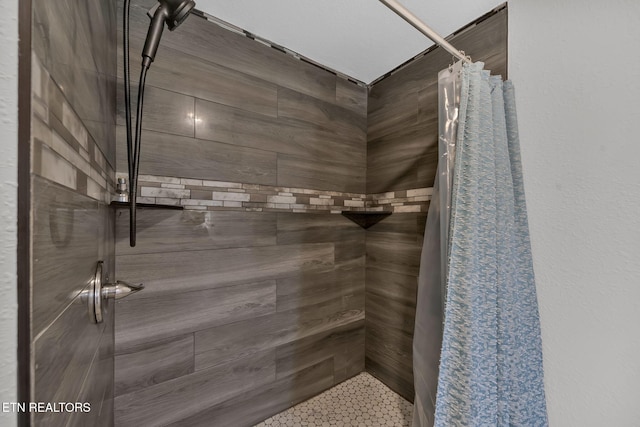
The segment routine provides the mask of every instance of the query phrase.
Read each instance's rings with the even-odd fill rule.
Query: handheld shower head
[[[161,5],[165,5],[167,9],[167,15],[166,20],[168,28],[172,31],[180,25],[187,17],[191,11],[195,6],[195,1],[191,0],[159,0]]]
[[[195,6],[195,1],[191,0],[158,0],[159,2],[147,13],[151,17],[151,21],[142,54],[143,59],[142,63],[147,69],[154,60],[160,41],[164,27],[165,21],[170,31],[178,27],[188,16],[191,11]]]
[[[162,35],[165,22],[171,31],[178,27],[188,16],[195,6],[195,0],[160,0],[148,13],[151,21],[142,53],[142,64],[138,89],[138,96],[135,135],[132,128],[130,82],[129,49],[129,17],[131,0],[124,0],[123,27],[124,72],[125,82],[124,86],[125,102],[128,162],[130,203],[130,244],[133,248],[136,244],[136,219],[137,183],[139,172],[143,109],[144,91],[147,72],[155,57]]]

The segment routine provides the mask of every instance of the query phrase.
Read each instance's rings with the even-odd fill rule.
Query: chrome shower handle
[[[80,297],[81,301],[87,304],[88,315],[91,323],[103,323],[103,300],[114,299],[120,299],[145,289],[143,284],[134,285],[123,281],[118,280],[114,283],[108,283],[103,285],[103,261],[98,261],[95,273],[91,282],[87,288],[81,292]]]
[[[102,298],[111,298],[116,300],[127,297],[132,294],[140,291],[144,289],[144,284],[140,284],[136,285],[125,282],[125,281],[118,280],[114,283],[105,284],[102,288]]]

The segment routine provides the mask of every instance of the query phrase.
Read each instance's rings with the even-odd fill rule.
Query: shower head
[[[142,63],[147,69],[154,60],[161,38],[165,22],[171,31],[178,27],[188,16],[191,11],[195,6],[195,1],[191,0],[158,0],[158,3],[147,13],[151,17],[151,21],[142,54],[143,59]]]
[[[166,12],[166,18],[165,18],[168,28],[172,31],[180,25],[184,21],[195,6],[195,1],[191,0],[159,0],[159,4],[155,7],[164,7]]]

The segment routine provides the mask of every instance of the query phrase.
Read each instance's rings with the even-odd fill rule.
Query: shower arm
[[[470,63],[472,62],[470,57],[465,55],[464,52],[458,50],[441,36],[427,25],[415,15],[396,0],[379,0],[382,3],[431,40],[436,44],[440,46],[455,57],[466,63]]]

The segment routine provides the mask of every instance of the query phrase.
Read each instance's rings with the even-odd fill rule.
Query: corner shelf
[[[341,214],[352,221],[361,226],[362,228],[367,229],[372,226],[384,219],[393,213],[389,211],[342,211]]]
[[[139,209],[157,209],[180,210],[184,210],[183,206],[175,205],[152,204],[142,203],[136,203],[136,207]],[[112,201],[110,204],[111,207],[120,208],[129,208],[130,204],[127,202],[122,202]]]

